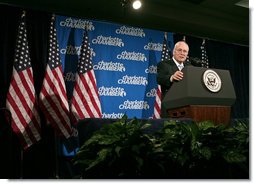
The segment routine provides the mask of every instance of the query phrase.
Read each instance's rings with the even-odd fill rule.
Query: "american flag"
[[[205,39],[203,39],[202,44],[200,48],[201,48],[201,57],[202,67],[204,67],[209,68],[209,64],[208,57],[206,52]]]
[[[164,37],[162,50],[161,61],[163,61],[168,60],[171,56],[172,55],[169,49],[169,47],[167,43],[167,35],[165,31]]]
[[[153,119],[160,119],[161,109],[161,86],[159,85],[157,85],[156,98],[155,96],[154,112]],[[165,31],[164,36],[164,37],[162,49],[161,61],[167,60],[171,57],[171,53],[168,46],[167,41],[167,34]]]
[[[27,37],[26,25],[25,16],[25,12],[23,12],[18,30],[14,62],[12,76],[9,88],[7,95],[6,106],[10,111],[12,116],[12,121],[11,125],[13,130],[18,136],[24,149],[26,149],[41,139],[40,133],[41,129],[40,120],[38,112],[38,104],[36,98],[36,94],[34,86],[33,73],[29,51]]]
[[[153,119],[160,119],[161,109],[161,86],[159,85],[157,85],[156,97],[155,97],[154,112]]]
[[[97,118],[101,118],[102,114],[101,113],[101,107],[96,81],[95,74],[93,68],[91,57],[91,51],[89,45],[89,40],[87,31],[85,31],[83,37],[82,46],[80,54],[78,66],[78,70],[76,74],[76,81],[74,87],[71,108],[71,110],[77,122],[80,119],[86,118],[90,118],[94,117]]]
[[[63,76],[62,65],[60,60],[59,51],[59,46],[57,41],[56,30],[54,26],[55,21],[55,17],[53,14],[51,21],[49,39],[49,52],[48,61],[42,87],[40,94],[40,106],[46,118],[47,122],[51,124],[56,131],[59,136],[64,136],[65,138],[69,138],[72,132],[70,117],[69,105],[68,103],[65,84]]]
[[[161,110],[161,86],[159,85],[157,85],[156,96],[155,95],[154,111],[153,119],[160,119],[161,117],[160,118]],[[164,61],[169,59],[171,55],[171,54],[168,47],[167,40],[167,32],[165,32],[164,35],[163,43],[162,48],[161,61]]]

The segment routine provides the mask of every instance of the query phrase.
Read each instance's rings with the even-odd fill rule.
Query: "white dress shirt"
[[[175,57],[172,58],[179,70],[180,72],[184,67],[183,63],[179,64],[174,58]],[[170,81],[173,82],[173,74],[170,78]]]

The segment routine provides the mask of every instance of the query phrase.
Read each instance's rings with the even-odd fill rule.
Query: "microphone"
[[[198,66],[203,67],[203,65],[206,65],[206,63],[197,57],[189,57],[188,59],[190,63],[194,66]]]

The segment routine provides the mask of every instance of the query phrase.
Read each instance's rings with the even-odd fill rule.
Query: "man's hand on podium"
[[[173,82],[175,79],[175,81],[179,81],[183,79],[183,72],[179,71],[177,71],[170,77],[170,81]]]

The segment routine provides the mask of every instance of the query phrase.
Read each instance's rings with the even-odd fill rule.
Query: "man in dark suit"
[[[175,44],[173,51],[173,56],[171,59],[164,61],[160,61],[157,66],[157,83],[162,86],[161,87],[162,95],[162,99],[163,99],[165,95],[170,88],[174,82],[182,80],[184,76],[183,72],[181,70],[187,65],[191,65],[185,62],[188,56],[189,48],[188,44],[184,41],[180,41]],[[166,111],[167,110],[162,107],[161,108],[161,117],[163,118],[168,117]]]

